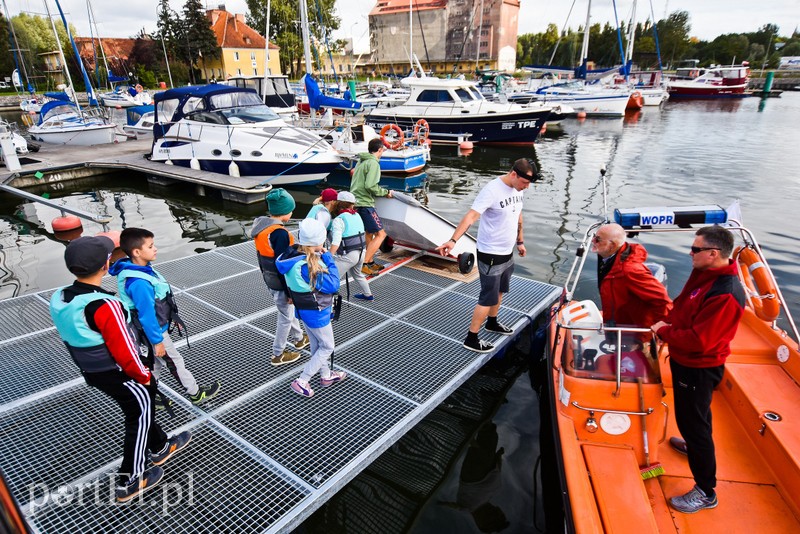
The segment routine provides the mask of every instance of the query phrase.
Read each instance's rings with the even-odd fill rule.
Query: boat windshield
[[[270,121],[280,119],[275,112],[274,112],[261,101],[261,97],[255,93],[249,92],[236,92],[213,95],[210,99],[210,107],[225,118],[229,124],[238,124]]]

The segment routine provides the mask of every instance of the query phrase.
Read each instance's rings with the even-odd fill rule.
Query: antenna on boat
[[[607,199],[607,191],[606,176],[607,170],[605,166],[601,166],[600,171],[602,183],[605,222],[610,222]]]

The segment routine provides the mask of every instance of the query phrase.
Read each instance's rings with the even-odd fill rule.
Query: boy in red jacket
[[[130,322],[130,315],[120,300],[100,287],[101,280],[107,272],[114,243],[107,237],[84,236],[72,241],[65,249],[65,264],[77,280],[70,286],[57,290],[51,298],[50,307],[51,316],[62,339],[88,385],[97,388],[110,397],[119,405],[125,415],[125,432],[123,458],[115,491],[116,502],[129,501],[154,486],[163,478],[164,472],[160,466],[179,450],[185,447],[191,438],[190,432],[186,431],[169,438],[154,420],[154,396],[157,383],[151,371],[141,363],[138,343]],[[145,469],[149,451],[153,467]]]

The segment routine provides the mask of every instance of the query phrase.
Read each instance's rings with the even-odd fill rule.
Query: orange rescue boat
[[[680,435],[674,420],[668,345],[654,339],[652,347],[641,348],[628,340],[649,329],[603,326],[601,313],[593,302],[572,300],[591,240],[600,223],[593,225],[586,233],[567,280],[563,301],[553,308],[546,349],[551,388],[549,397],[564,506],[566,532],[588,533],[713,532],[779,533],[800,532],[800,357],[798,331],[762,251],[751,232],[732,219],[718,205],[686,208],[647,208],[615,211],[615,221],[633,232],[694,232],[698,226],[725,222],[742,246],[734,253],[749,300],[725,366],[725,374],[712,402],[714,440],[716,445],[719,506],[687,516],[669,507],[669,498],[687,492],[694,484],[686,458],[670,448],[667,437]],[[766,320],[755,313],[767,299],[781,308],[778,320]],[[744,272],[755,263],[762,267],[758,289]]]

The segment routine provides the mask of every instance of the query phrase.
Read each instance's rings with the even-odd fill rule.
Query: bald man
[[[592,240],[592,250],[598,254],[598,283],[601,299],[604,322],[612,326],[621,325],[647,327],[665,318],[672,307],[672,303],[663,284],[658,281],[644,263],[647,258],[647,253],[643,245],[627,243],[625,230],[619,224],[609,223],[600,227]],[[640,337],[643,341],[651,340],[651,336],[643,333]]]

